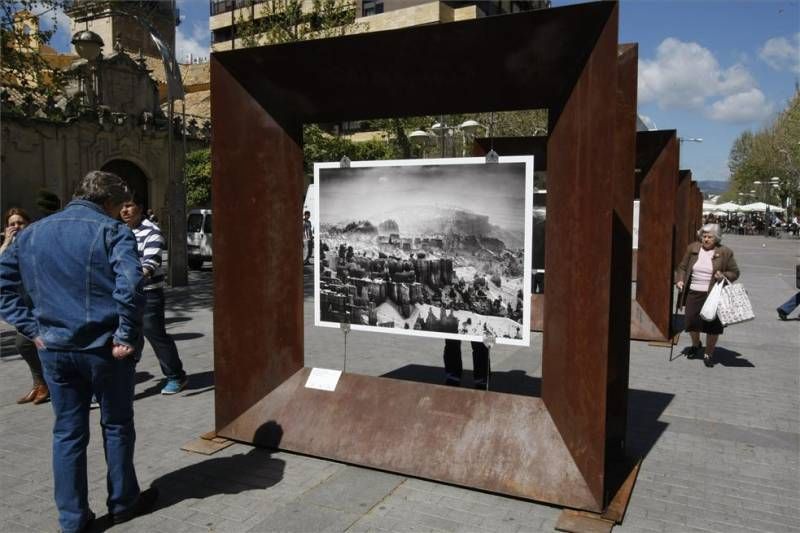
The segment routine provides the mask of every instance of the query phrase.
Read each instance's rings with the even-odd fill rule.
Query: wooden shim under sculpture
[[[499,17],[217,53],[211,57],[212,110],[215,132],[212,141],[213,199],[215,214],[215,421],[218,436],[598,512],[608,504],[624,476],[619,476],[627,410],[621,376],[627,369],[628,328],[609,319],[610,310],[629,303],[630,291],[613,284],[609,273],[631,257],[612,253],[615,216],[623,218],[629,206],[619,205],[615,173],[624,154],[616,149],[616,122],[617,66],[618,4],[599,2]],[[556,184],[547,194],[561,209],[550,210],[556,223],[548,226],[548,290],[554,297],[544,317],[542,399],[452,388],[346,373],[333,393],[305,388],[303,345],[303,291],[300,218],[297,208],[303,184],[302,125],[317,122],[548,107],[551,123],[547,149],[549,173]],[[426,453],[410,453],[423,443]],[[488,465],[480,469],[466,468],[477,463]]]

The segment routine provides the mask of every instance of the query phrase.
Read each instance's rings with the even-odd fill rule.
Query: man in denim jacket
[[[37,344],[56,419],[53,431],[53,458],[54,490],[60,524],[65,533],[86,530],[94,516],[88,505],[88,493],[86,449],[89,439],[89,410],[92,393],[99,399],[107,465],[108,509],[114,523],[123,522],[147,511],[158,497],[154,488],[140,493],[133,462],[135,438],[133,404],[135,363],[132,356],[140,335],[143,309],[142,273],[133,234],[125,225],[115,219],[123,203],[132,197],[123,179],[113,174],[93,170],[83,178],[72,201],[61,211],[29,226],[0,259],[0,316]],[[28,292],[33,305],[28,309],[19,295],[20,285]]]

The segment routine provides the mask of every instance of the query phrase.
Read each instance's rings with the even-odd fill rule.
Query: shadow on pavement
[[[489,391],[538,397],[540,396],[540,389],[541,379],[529,376],[524,370],[511,370],[507,371],[491,371],[489,385]],[[442,367],[414,364],[410,364],[383,374],[382,377],[440,385],[444,384],[444,371]],[[462,386],[470,387],[473,382],[472,371],[464,370],[462,374]]]
[[[658,420],[674,397],[673,394],[635,389],[629,389],[628,401],[627,448],[629,455],[636,457],[645,457],[653,447],[669,424]],[[522,370],[512,370],[508,371],[491,371],[488,390],[496,392],[536,397],[541,397],[541,378],[531,376]],[[444,371],[442,367],[410,364],[384,374],[382,377],[440,385],[444,383]],[[462,386],[468,387],[472,386],[472,372],[465,370],[462,377]]]
[[[197,395],[214,389],[214,374],[212,370],[198,373],[188,375],[188,382],[184,390],[184,396],[190,396]],[[153,384],[153,385],[142,391],[135,394],[134,400],[138,400],[159,394],[163,386],[162,380],[160,379]],[[146,379],[139,381],[137,378],[137,384],[148,380]],[[150,379],[154,376],[149,375]],[[150,374],[145,372],[141,374]],[[188,391],[197,391],[195,392],[187,392]]]
[[[194,271],[190,272],[188,286],[169,288],[166,292],[166,309],[177,315],[168,319],[168,323],[172,322],[192,320],[188,315],[200,309],[211,309],[213,305],[213,275],[210,268],[198,272]]]
[[[170,507],[188,499],[204,499],[212,496],[240,494],[252,490],[262,490],[277,484],[284,478],[285,460],[272,458],[273,450],[261,448],[252,448],[248,452],[224,457],[213,458],[180,468],[155,479],[151,485],[158,488],[159,496],[151,513]],[[280,425],[272,420],[259,427],[254,436],[254,442],[270,443],[270,447],[277,448],[282,438],[283,431]],[[113,526],[109,514],[97,519],[90,531],[95,532],[106,531]]]
[[[740,353],[720,347],[716,347],[714,351],[714,363],[717,364],[728,367],[748,367],[753,368],[756,366],[747,359],[741,357]]]
[[[171,333],[170,335],[174,341],[179,341],[190,340],[204,337],[204,334],[200,333],[192,333],[189,332],[185,333]]]
[[[166,325],[177,323],[187,322],[191,320],[191,317],[184,316],[181,316],[177,317],[168,317],[164,320]]]
[[[135,375],[135,384],[139,384],[147,381],[153,378],[154,376],[150,372],[144,371],[137,371]]]

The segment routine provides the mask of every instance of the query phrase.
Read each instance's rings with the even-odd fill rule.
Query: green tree
[[[757,132],[745,131],[734,142],[731,148],[728,164],[730,171],[732,188],[723,196],[723,200],[734,200],[740,197],[749,201],[764,200],[785,205],[787,200],[796,209],[800,196],[800,93],[796,93],[787,106],[772,122]],[[773,177],[778,177],[778,187],[774,188],[770,186],[765,189],[765,184],[771,181]],[[755,185],[754,181],[760,181],[762,185]]]
[[[240,39],[244,47],[249,47],[339,36],[358,31],[360,26],[355,24],[356,12],[356,3],[346,0],[313,0],[310,10],[303,10],[304,0],[268,0],[264,2],[249,2],[249,8],[236,21],[236,37]]]
[[[3,86],[11,87],[29,97],[45,97],[54,95],[63,88],[64,79],[61,70],[51,67],[45,58],[43,52],[58,28],[57,16],[65,7],[66,0],[18,0],[0,2],[0,53],[2,53],[2,63],[0,70]],[[46,30],[42,29],[38,22],[46,18],[52,27]]]
[[[210,149],[205,148],[187,153],[184,169],[184,183],[186,190],[186,202],[188,207],[202,207],[210,205],[211,199],[211,164]]]

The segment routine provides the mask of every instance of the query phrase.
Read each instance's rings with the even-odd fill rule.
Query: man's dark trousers
[[[448,383],[456,384],[460,383],[462,372],[461,345],[461,341],[452,339],[446,339],[443,357],[445,367],[446,379]],[[471,341],[473,361],[473,381],[477,387],[486,387],[489,371],[489,349],[481,342]]]
[[[174,341],[165,330],[165,299],[163,289],[158,288],[144,291],[146,301],[143,319],[143,334],[152,347],[159,362],[163,373],[167,379],[181,379],[186,376]],[[141,356],[141,350],[144,341],[142,340],[138,349],[137,358]]]

